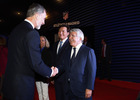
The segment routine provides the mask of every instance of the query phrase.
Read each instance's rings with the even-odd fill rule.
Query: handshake
[[[51,77],[54,77],[57,73],[58,75],[58,68],[53,66],[51,67],[52,71]]]

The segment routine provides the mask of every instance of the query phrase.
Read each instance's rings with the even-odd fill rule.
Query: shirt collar
[[[76,47],[72,47],[72,48],[76,48],[78,51],[82,45],[82,43],[78,44]]]
[[[34,30],[34,26],[31,21],[30,21],[26,19],[24,21],[28,22],[29,23],[30,23]]]
[[[66,39],[62,40],[62,46],[68,38],[68,36]],[[60,41],[61,41],[61,40],[60,39]]]
[[[63,44],[68,38],[69,37],[65,38],[63,41],[62,39]],[[61,41],[61,40],[60,39],[60,41]]]

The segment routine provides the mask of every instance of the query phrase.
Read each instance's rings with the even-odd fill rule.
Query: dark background
[[[58,33],[57,32],[58,28],[54,27],[53,28],[53,24],[60,23],[64,22],[64,21],[62,17],[62,13],[65,11],[69,11],[69,17],[67,21],[70,22],[76,21],[80,21],[80,25],[73,25],[70,27],[77,27],[82,29],[85,35],[87,35],[92,45],[98,60],[99,51],[101,44],[100,45],[102,37],[103,38],[107,39],[107,43],[111,45],[112,47],[112,60],[111,69],[112,77],[113,79],[120,80],[136,82],[140,83],[140,0],[62,0],[62,2],[57,2],[60,0],[21,0],[17,1],[11,0],[12,1],[5,0],[0,3],[0,34],[4,35],[9,36],[12,29],[18,24],[22,21],[23,21],[26,16],[26,12],[30,4],[34,2],[40,3],[41,4],[46,8],[49,15],[48,19],[46,19],[46,24],[39,29],[40,35],[45,35],[53,45],[54,39],[54,35]],[[17,15],[17,11],[21,12],[21,15]],[[99,74],[97,70],[97,78]]]

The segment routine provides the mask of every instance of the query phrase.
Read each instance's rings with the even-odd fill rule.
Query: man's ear
[[[39,13],[37,13],[34,15],[37,20],[39,17]]]
[[[83,41],[81,37],[80,36],[80,40]]]

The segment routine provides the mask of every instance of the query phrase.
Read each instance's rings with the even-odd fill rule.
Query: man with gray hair
[[[92,96],[94,88],[94,84],[96,75],[96,57],[93,49],[90,48],[82,44],[82,43],[84,39],[84,35],[83,33],[80,29],[76,28],[75,28],[70,30],[69,40],[71,47],[69,47],[66,51],[64,59],[64,68],[66,77],[65,90],[66,95],[67,99],[65,100],[92,100]]]
[[[35,4],[34,2],[29,8],[27,12],[27,16],[25,20],[17,26],[16,27],[11,33],[11,36],[9,37],[8,52],[8,59],[7,66],[4,78],[2,90],[3,94],[3,99],[6,100],[33,100],[34,96],[35,80],[35,73],[37,73],[45,77],[50,77],[55,76],[58,72],[57,68],[54,67],[50,68],[46,65],[44,63],[41,58],[40,47],[39,49],[40,43],[40,37],[38,31],[34,30],[36,29],[40,29],[41,25],[45,24],[46,15],[46,11],[44,7],[39,4]]]

